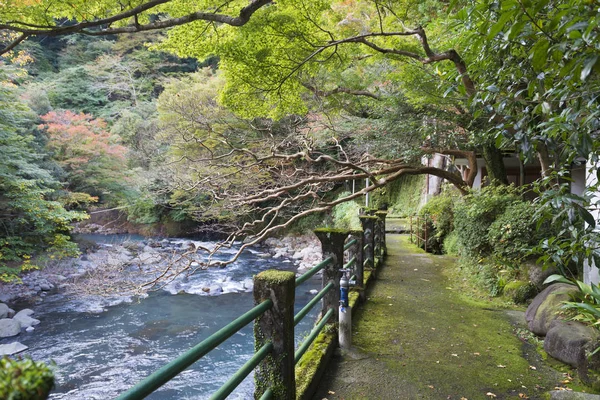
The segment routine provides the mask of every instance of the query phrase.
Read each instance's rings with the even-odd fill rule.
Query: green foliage
[[[361,223],[359,217],[360,205],[353,201],[349,201],[337,205],[332,209],[333,227],[339,229],[358,230],[362,229]],[[338,198],[350,195],[348,192],[344,192],[338,195]]]
[[[565,303],[563,308],[570,310],[575,314],[570,318],[582,322],[600,329],[600,288],[593,283],[587,284],[581,281],[574,279],[568,279],[561,275],[554,274],[547,278],[544,283],[549,283],[558,282],[570,284],[578,287],[579,291],[570,295],[571,301]]]
[[[489,226],[488,235],[488,241],[492,247],[492,255],[498,259],[506,260],[506,262],[519,262],[526,256],[531,254],[531,248],[537,245],[542,238],[549,236],[551,232],[547,224],[538,227],[534,218],[536,210],[536,206],[530,202],[524,201],[518,201],[507,206],[504,212]]]
[[[443,242],[443,252],[449,255],[458,256],[460,253],[460,248],[458,244],[458,236],[457,232],[453,230],[453,231],[448,234],[445,238]]]
[[[536,228],[549,224],[554,228],[553,234],[546,237],[531,251],[535,254],[539,254],[538,262],[542,263],[545,267],[556,266],[562,274],[568,277],[572,275],[573,264],[579,268],[585,262],[600,265],[600,239],[596,229],[596,221],[588,209],[597,208],[599,200],[596,196],[598,188],[598,183],[588,186],[586,193],[581,196],[571,193],[569,183],[557,184],[547,189],[548,182],[552,182],[558,177],[562,178],[562,174],[553,175],[539,183],[538,191],[542,190],[537,201],[537,209],[535,217],[537,223]]]
[[[18,274],[22,269],[34,267],[27,261],[36,249],[50,249],[55,257],[76,254],[76,247],[67,239],[71,228],[71,222],[87,218],[84,213],[66,210],[60,202],[49,200],[59,186],[48,171],[40,166],[41,160],[32,143],[32,137],[26,133],[26,128],[32,124],[32,113],[17,97],[15,88],[2,82],[3,70],[0,68],[0,207],[2,211],[0,218],[0,279],[5,281],[18,279]]]
[[[600,11],[588,0],[553,0],[526,2],[484,0],[470,2],[459,10],[456,17],[462,45],[469,57],[469,71],[482,88],[474,100],[475,117],[486,116],[490,109],[499,117],[488,134],[500,142],[504,137],[519,146],[524,155],[532,158],[541,147],[546,147],[555,158],[552,163],[559,166],[570,164],[577,157],[587,157],[598,150],[598,141],[593,139],[599,125],[600,105],[596,100],[600,88],[599,35]]]
[[[42,362],[36,362],[29,358],[14,360],[7,357],[0,358],[0,398],[7,400],[42,400],[47,398],[50,391],[54,385],[54,376],[51,368],[46,365]]]
[[[419,211],[419,216],[426,218],[429,225],[429,230],[430,238],[428,238],[428,249],[435,253],[442,253],[442,245],[445,241],[446,237],[451,233],[454,228],[454,203],[457,198],[450,193],[446,192],[430,199]]]
[[[499,216],[505,211],[507,207],[521,200],[517,190],[512,186],[496,186],[492,185],[484,188],[479,191],[474,191],[470,194],[461,198],[455,205],[454,212],[454,225],[459,238],[459,243],[464,254],[470,257],[476,258],[491,254],[493,250],[493,245],[489,240],[488,232],[490,227]]]
[[[388,205],[388,210],[390,214],[397,215],[403,217],[414,215],[416,214],[420,203],[421,196],[425,182],[425,175],[410,175],[402,177],[388,185],[385,189],[384,197]]]

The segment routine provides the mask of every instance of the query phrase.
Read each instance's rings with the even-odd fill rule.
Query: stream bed
[[[263,270],[274,268],[295,271],[294,264],[288,259],[281,258],[274,260],[257,251],[251,251],[242,255],[238,261],[226,268],[199,271],[190,277],[174,282],[163,289],[152,292],[145,298],[120,298],[109,300],[92,297],[68,298],[59,294],[49,294],[43,302],[31,305],[19,304],[19,309],[28,306],[36,311],[35,317],[42,322],[31,332],[24,332],[16,338],[0,340],[0,344],[17,340],[30,348],[20,355],[30,356],[35,360],[55,363],[56,384],[50,399],[109,399],[114,398],[142,379],[253,307],[252,276]],[[153,394],[148,399],[208,399],[253,353],[252,323],[217,348]],[[296,290],[296,312],[314,296],[309,292],[320,287],[321,277],[315,277]],[[306,336],[314,324],[318,309],[314,311],[296,327],[296,343]],[[252,378],[248,377],[229,398],[236,399],[252,399],[253,384]],[[205,293],[202,288],[217,283],[224,289],[218,295]]]

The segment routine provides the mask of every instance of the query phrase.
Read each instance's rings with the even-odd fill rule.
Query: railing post
[[[322,276],[322,288],[331,282],[334,286],[333,290],[330,290],[323,298],[321,315],[323,315],[330,309],[334,309],[334,317],[333,321],[338,321],[339,315],[340,287],[340,280],[341,276],[339,271],[343,266],[344,242],[349,232],[346,230],[339,230],[327,228],[322,228],[313,230],[321,243],[322,247],[323,259],[332,257],[333,261],[324,268]]]
[[[374,214],[378,217],[379,234],[380,243],[379,248],[380,246],[380,256],[384,256],[387,254],[386,239],[386,221],[387,211],[382,210],[378,211]]]
[[[350,259],[355,256],[356,260],[354,269],[354,273],[356,276],[356,286],[359,291],[359,296],[361,301],[364,301],[365,297],[364,272],[364,254],[363,250],[364,244],[364,234],[363,230],[351,230],[350,233],[351,238],[356,240],[356,244],[354,247],[352,252],[350,252]]]
[[[254,321],[255,352],[270,341],[273,345],[273,351],[257,368],[255,374],[255,390],[254,395],[255,399],[259,399],[267,389],[271,388],[275,400],[290,400],[296,398],[294,347],[294,312],[295,290],[295,273],[288,271],[267,270],[260,273],[254,277],[254,303],[259,304],[268,299],[273,302],[273,306]]]
[[[371,268],[374,272],[375,264],[374,252],[375,248],[374,235],[375,222],[377,218],[373,216],[365,215],[361,215],[359,218],[361,222],[363,228],[364,236],[364,242],[363,247],[366,246],[364,257],[364,262],[366,262],[369,268]]]

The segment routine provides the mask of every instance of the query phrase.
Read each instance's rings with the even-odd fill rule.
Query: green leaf
[[[547,38],[543,38],[538,41],[531,49],[532,53],[532,66],[536,72],[540,72],[546,63],[547,59],[548,51],[550,44]]]
[[[575,285],[574,283],[563,276],[558,274],[554,274],[545,279],[544,283],[542,284],[547,284],[556,282],[569,284],[571,285]]]
[[[514,14],[511,12],[504,12],[500,17],[496,23],[491,27],[487,37],[488,40],[493,38],[505,28],[507,23],[511,18]]]
[[[583,69],[582,69],[580,77],[582,81],[585,81],[590,74],[595,65],[598,60],[599,55],[592,55],[594,56],[590,56],[585,60]]]

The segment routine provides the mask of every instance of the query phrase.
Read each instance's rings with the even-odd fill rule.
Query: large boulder
[[[551,323],[544,341],[544,350],[552,357],[577,368],[579,378],[587,384],[593,386],[596,390],[600,384],[597,372],[600,371],[600,353],[592,354],[600,345],[600,334],[597,329],[583,324],[576,321],[566,321],[556,320]],[[594,370],[596,373],[589,373]]]
[[[536,286],[540,292],[544,287],[544,281],[551,275],[559,273],[558,269],[555,267],[543,268],[542,266],[531,261],[523,263],[523,267],[527,272],[528,277],[530,282]]]
[[[26,346],[18,342],[12,342],[14,343],[4,344],[0,345],[0,356],[16,354],[28,349],[28,346]]]
[[[21,326],[18,320],[5,318],[0,320],[0,338],[16,336],[21,332]]]
[[[20,311],[13,317],[13,320],[15,320],[19,322],[22,328],[28,328],[32,326],[39,325],[40,321],[36,319],[31,317],[31,316],[34,312],[33,310],[29,309],[24,309]]]
[[[529,329],[537,335],[545,336],[552,322],[559,317],[558,314],[564,302],[570,300],[569,294],[578,292],[577,287],[568,284],[560,283],[549,286],[536,296],[527,309],[525,316]]]
[[[5,304],[4,303],[0,303],[0,319],[3,318],[8,318],[14,315],[14,311]]]

